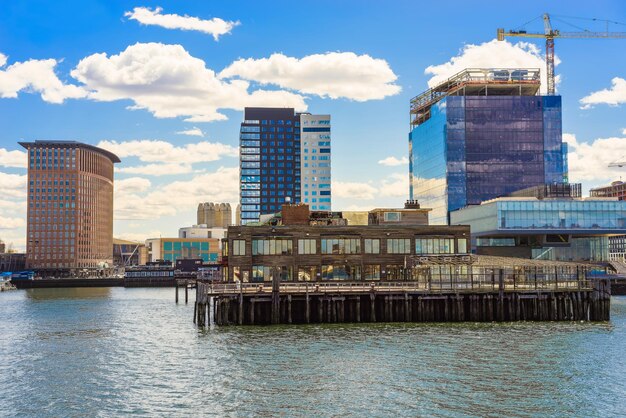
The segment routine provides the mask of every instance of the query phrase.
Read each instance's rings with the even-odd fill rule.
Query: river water
[[[611,323],[397,324],[347,324],[261,327],[225,327],[199,331],[192,323],[193,304],[174,304],[174,289],[140,289],[106,288],[98,289],[42,289],[0,293],[0,416],[211,416],[281,415],[286,416],[455,416],[459,415],[574,416],[626,416],[626,297],[613,297]]]

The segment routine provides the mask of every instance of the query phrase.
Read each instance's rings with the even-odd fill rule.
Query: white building
[[[300,131],[301,153],[300,167],[301,175],[301,202],[309,205],[311,210],[331,211],[331,126],[330,115],[300,114]]]

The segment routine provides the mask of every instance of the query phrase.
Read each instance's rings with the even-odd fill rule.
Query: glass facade
[[[315,115],[295,113],[293,108],[246,108],[243,122],[240,129],[240,181],[241,223],[258,222],[260,215],[277,213],[288,198],[292,204],[303,202],[310,205],[311,210],[331,210],[331,138],[330,115]]]
[[[431,107],[431,118],[411,131],[410,138],[411,160],[412,198],[418,199],[425,207],[432,207],[430,224],[443,224],[448,222],[448,212],[470,205],[475,205],[487,200],[506,195],[520,189],[547,183],[562,182],[567,178],[567,166],[561,131],[561,96],[448,96]]]
[[[184,241],[180,240],[171,240],[163,239],[161,244],[162,246],[160,254],[162,259],[167,261],[174,262],[179,259],[201,259],[205,262],[217,262],[219,259],[219,251],[217,241],[211,242],[208,240],[200,240],[196,241],[192,240],[188,240]]]

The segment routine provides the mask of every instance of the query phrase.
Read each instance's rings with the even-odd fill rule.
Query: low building
[[[220,243],[218,239],[214,238],[157,238],[146,240],[146,246],[149,252],[150,261],[163,260],[174,263],[179,259],[201,259],[205,262],[218,262],[221,257]]]
[[[453,258],[458,255],[466,255],[469,249],[470,230],[466,226],[385,225],[357,226],[284,225],[279,226],[262,225],[258,226],[237,226],[229,228],[225,256],[227,267],[224,272],[225,280],[256,281],[271,281],[271,274],[280,274],[283,281],[354,280],[411,280],[412,267],[420,263],[420,259],[426,256]]]
[[[214,238],[220,240],[225,238],[226,234],[227,228],[221,227],[210,227],[205,224],[201,224],[197,225],[193,225],[189,227],[185,227],[179,228],[179,238]]]
[[[431,209],[427,208],[421,208],[418,202],[414,200],[410,200],[405,203],[405,207],[403,209],[381,208],[377,208],[370,211],[368,217],[368,225],[428,225],[429,221],[428,216]]]
[[[145,265],[148,260],[145,244],[138,242],[125,240],[114,238],[113,241],[113,263],[115,267],[121,267],[141,265]]]
[[[566,261],[609,261],[609,237],[626,234],[626,201],[619,201],[615,198],[569,198],[505,197],[488,201],[451,212],[451,225],[470,225],[472,234],[472,251],[479,254]]]
[[[15,253],[11,252],[7,253],[2,252],[0,255],[0,272],[17,272],[22,271],[26,269],[26,253]]]

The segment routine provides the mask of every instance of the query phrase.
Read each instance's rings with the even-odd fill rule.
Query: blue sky
[[[549,10],[543,1],[527,1],[521,8],[504,7],[502,2],[482,2],[477,8],[461,2],[322,1],[299,5],[289,1],[161,1],[157,2],[73,1],[27,1],[0,4],[0,184],[0,238],[22,248],[25,234],[25,172],[17,140],[64,139],[104,145],[124,154],[116,176],[116,236],[138,239],[176,234],[178,227],[194,223],[196,204],[201,201],[237,201],[236,150],[243,106],[251,104],[304,103],[311,113],[331,113],[333,123],[333,209],[338,210],[402,205],[407,196],[408,165],[402,163],[407,156],[408,108],[409,99],[426,89],[432,77],[444,77],[459,67],[535,63],[543,56],[543,41],[531,41],[531,47],[517,44],[524,39],[511,39],[508,44],[492,42],[498,27],[513,29],[547,11],[561,19],[552,21],[555,28],[565,31],[605,29],[603,25],[580,17],[626,22],[626,3],[619,1],[574,1],[551,2]],[[584,189],[620,178],[620,169],[608,170],[607,163],[626,155],[626,40],[556,40],[558,91],[563,97],[563,130],[572,147],[570,180],[583,182]],[[206,21],[221,18],[223,35],[205,32],[164,27],[163,22],[193,22],[185,17]],[[156,17],[160,24],[142,24],[136,7]],[[530,31],[543,31],[540,20],[525,27]],[[626,25],[611,24],[609,30],[626,32]],[[397,166],[378,163],[392,156]],[[179,132],[193,130],[205,136],[184,135]],[[326,86],[319,77],[335,80]],[[152,156],[137,157],[148,149]]]

